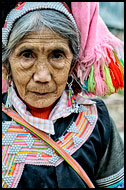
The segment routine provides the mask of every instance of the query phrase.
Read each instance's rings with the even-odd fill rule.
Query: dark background
[[[1,1],[2,10],[1,8],[2,12],[2,22],[1,23],[3,28],[4,22],[5,20],[7,15],[10,11],[10,10],[14,8],[17,3],[16,1],[11,1],[7,0],[9,1]]]

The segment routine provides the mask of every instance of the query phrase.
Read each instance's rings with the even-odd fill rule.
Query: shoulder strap
[[[36,128],[29,124],[22,118],[21,118],[17,112],[10,108],[6,108],[4,104],[2,104],[2,111],[5,113],[18,123],[26,128],[31,133],[37,137],[42,140],[50,146],[65,160],[78,174],[90,188],[94,188],[94,186],[84,170],[83,169],[78,163],[78,161],[77,163],[75,159],[74,159],[54,141],[50,138],[42,131]]]

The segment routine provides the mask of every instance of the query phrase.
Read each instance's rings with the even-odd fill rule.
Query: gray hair
[[[53,31],[59,33],[59,34],[67,39],[68,39],[69,45],[73,54],[74,59],[76,59],[78,57],[80,45],[80,39],[78,39],[78,34],[75,27],[74,27],[72,23],[66,16],[59,12],[54,10],[38,10],[40,11],[36,11],[30,12],[23,16],[19,19],[17,21],[14,25],[14,26],[9,37],[8,45],[2,47],[2,60],[3,64],[7,64],[9,63],[8,58],[18,44],[29,32],[34,31],[41,30],[45,27],[47,27]]]

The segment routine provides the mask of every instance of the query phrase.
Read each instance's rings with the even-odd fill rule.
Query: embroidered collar
[[[39,129],[49,134],[54,135],[55,133],[54,128],[54,124],[56,120],[62,117],[64,118],[65,117],[69,116],[71,114],[71,110],[69,108],[68,110],[67,104],[68,100],[68,96],[66,91],[64,91],[60,99],[56,105],[51,112],[48,120],[46,119],[42,119],[32,116],[30,112],[28,111],[26,106],[23,102],[17,95],[14,89],[12,89],[12,104],[21,117],[30,124]],[[87,99],[83,99],[85,98],[79,95],[77,97],[77,103],[80,104],[86,104],[90,105],[95,103],[96,102]]]

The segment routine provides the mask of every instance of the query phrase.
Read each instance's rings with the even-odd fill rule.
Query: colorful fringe
[[[78,59],[78,64],[76,68],[76,70],[78,78],[76,76],[76,82],[77,80],[79,84],[80,82],[80,86],[85,86],[84,82],[87,81],[88,87],[85,91],[83,87],[82,90],[83,95],[84,93],[90,96],[91,95],[101,96],[106,95],[110,95],[117,92],[119,89],[123,89],[124,87],[124,63],[122,58],[118,50],[111,47],[113,46],[109,45],[106,45],[105,43],[105,47],[97,47],[97,49],[95,51],[95,56],[86,60],[86,59],[83,61],[79,61]],[[120,48],[122,45],[123,44],[120,44]],[[87,90],[88,88],[88,92]]]

